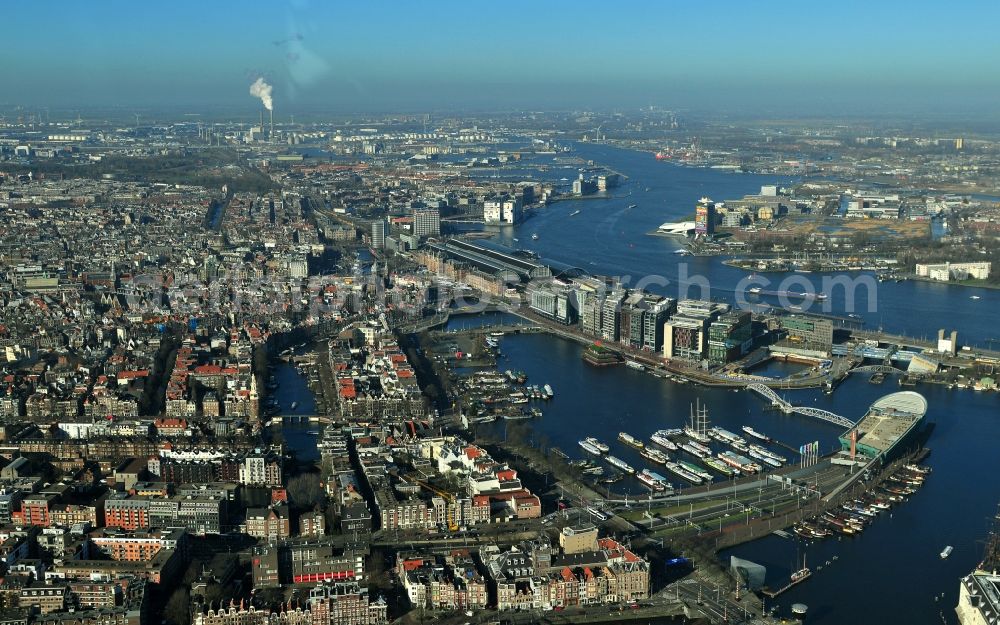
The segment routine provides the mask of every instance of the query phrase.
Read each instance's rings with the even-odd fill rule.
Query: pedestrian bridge
[[[846,428],[854,427],[855,423],[846,418],[836,414],[819,408],[795,406],[782,398],[772,389],[764,384],[760,383],[753,383],[745,387],[749,390],[757,393],[766,399],[770,401],[772,405],[778,407],[783,413],[795,413],[816,418],[836,424]]]

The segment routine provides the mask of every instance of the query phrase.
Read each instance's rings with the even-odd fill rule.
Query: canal
[[[271,375],[278,386],[273,395],[277,401],[280,415],[310,415],[316,412],[315,398],[305,378],[292,363],[275,360],[271,368]],[[317,446],[319,431],[322,426],[315,422],[299,423],[283,421],[280,427],[281,434],[288,449],[294,452],[300,461],[318,461],[320,457]],[[294,401],[295,407],[291,407]]]

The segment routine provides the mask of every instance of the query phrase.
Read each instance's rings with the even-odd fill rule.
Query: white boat
[[[745,439],[731,432],[720,427],[713,427],[708,429],[707,433],[709,437],[714,438],[714,439],[727,444],[742,443],[746,443]]]
[[[603,453],[607,453],[609,450],[609,446],[601,442],[597,439],[593,437],[586,437],[585,441],[589,443]]]
[[[651,435],[651,441],[664,448],[670,451],[676,451],[678,448],[677,444],[672,441],[668,438],[668,430],[660,430]]]
[[[574,216],[580,213],[581,211],[578,209],[569,214],[571,215],[569,216]]]
[[[947,559],[953,551],[953,547],[949,545],[945,547],[945,548],[940,554],[941,559]]]
[[[608,463],[630,474],[635,474],[635,469],[628,464],[622,460],[616,457],[612,456],[607,456],[606,459]]]
[[[642,371],[645,369],[644,365],[635,361],[631,360],[627,360],[625,365],[630,368]]]
[[[749,451],[755,452],[762,455],[773,459],[781,463],[787,462],[786,458],[768,449],[756,444],[749,444]]]
[[[701,448],[695,447],[693,443],[688,442],[681,445],[680,448],[690,454],[696,457],[701,458],[706,458],[709,454],[705,453]]]
[[[658,481],[645,469],[638,474],[637,475],[637,479],[653,491],[661,491],[665,488],[663,484]]]
[[[619,440],[629,445],[637,448],[642,449],[644,446],[643,442],[635,437],[625,432],[620,432],[618,436]]]
[[[780,468],[783,464],[778,461],[754,450],[750,449],[747,453],[752,457],[772,467],[776,468]]]
[[[759,440],[767,442],[772,441],[769,437],[764,434],[757,431],[750,426],[743,426],[742,429],[746,434]]]
[[[589,442],[589,440],[582,440],[577,442],[584,450],[595,455],[601,455],[602,453],[598,448]]]
[[[969,297],[971,298],[969,299],[977,300],[981,299],[981,297],[977,295],[973,295]]]
[[[635,208],[638,205],[636,204],[630,204],[626,207],[629,209]]]
[[[554,392],[549,384],[544,384],[543,389],[545,394],[548,398],[552,398],[554,396]]]
[[[532,240],[538,240],[539,238],[538,234],[536,233],[535,233],[531,235]]]
[[[290,406],[291,410],[295,410],[298,405],[298,403],[297,401],[293,401]]]
[[[756,295],[761,293],[762,289],[758,287],[753,287],[748,290],[748,293]]]
[[[676,462],[670,462],[665,466],[668,470],[689,482],[693,484],[699,484],[703,481],[700,477],[692,473]]]
[[[639,453],[642,457],[652,462],[663,465],[670,461],[670,459],[668,455],[658,449],[651,447],[646,447]]]

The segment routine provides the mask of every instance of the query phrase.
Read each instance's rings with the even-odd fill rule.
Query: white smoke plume
[[[268,110],[273,110],[272,91],[273,87],[264,81],[263,77],[258,77],[254,83],[250,87],[249,91],[251,95],[257,97],[261,100],[264,107]]]

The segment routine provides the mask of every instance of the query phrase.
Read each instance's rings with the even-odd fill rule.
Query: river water
[[[1000,496],[1000,483],[994,477],[995,446],[1000,437],[997,395],[933,386],[916,387],[929,401],[928,421],[935,423],[927,465],[934,469],[925,486],[906,503],[879,518],[859,537],[811,544],[772,536],[719,554],[726,561],[731,553],[766,565],[771,584],[787,576],[803,552],[815,575],[777,599],[779,613],[787,615],[792,602],[807,603],[811,624],[888,623],[936,624],[953,621],[960,577],[971,571],[982,556],[984,539]],[[577,145],[579,154],[631,177],[610,199],[569,200],[541,209],[522,225],[498,229],[496,240],[596,274],[626,276],[634,286],[640,277],[655,274],[670,278],[670,284],[649,289],[676,297],[678,271],[686,263],[688,275],[699,274],[709,278],[712,298],[727,299],[746,272],[723,265],[720,259],[676,256],[677,241],[644,234],[664,222],[688,219],[701,195],[720,201],[758,191],[761,185],[785,182],[776,178],[679,167],[654,161],[651,155],[597,145]],[[711,422],[735,432],[746,423],[793,447],[816,440],[825,452],[837,445],[838,426],[797,415],[784,415],[767,410],[763,401],[745,391],[713,390],[675,383],[623,367],[596,369],[582,363],[581,346],[549,335],[511,335],[501,339],[499,369],[525,370],[531,384],[551,384],[556,398],[541,405],[545,416],[529,422],[531,440],[560,448],[574,458],[584,456],[576,442],[589,434],[609,444],[614,454],[638,468],[648,466],[635,450],[615,440],[620,430],[645,439],[655,429],[682,426],[696,398],[708,406]],[[921,282],[883,283],[848,310],[843,291],[833,290],[829,302],[832,314],[861,313],[868,327],[920,337],[936,335],[938,328],[958,329],[960,342],[981,345],[997,335],[999,291]],[[846,380],[832,396],[811,389],[784,393],[793,404],[817,406],[857,420],[877,397],[899,389],[891,377],[881,385],[871,385],[863,375]],[[821,291],[823,274],[795,274]],[[947,544],[955,547],[950,559],[941,560],[938,554]],[[616,488],[640,492],[638,483],[625,481]],[[790,274],[766,274],[776,284]],[[460,318],[452,328],[475,322]],[[764,374],[780,376],[781,370],[767,369]]]
[[[655,160],[650,154],[594,144],[576,144],[579,155],[630,177],[609,199],[584,199],[560,201],[538,210],[523,225],[495,228],[498,242],[536,252],[544,258],[575,266],[594,274],[622,277],[627,285],[640,285],[665,295],[699,297],[699,289],[679,290],[683,276],[705,276],[711,287],[711,298],[732,302],[737,285],[749,272],[723,265],[721,257],[689,257],[673,253],[681,246],[676,239],[647,235],[663,223],[693,219],[694,205],[703,195],[718,201],[737,199],[746,194],[759,192],[761,185],[791,183],[789,178],[734,173],[710,169],[684,167]],[[1000,337],[996,324],[996,311],[1000,305],[1000,290],[986,289],[920,281],[876,282],[868,271],[845,274],[850,280],[865,277],[875,288],[874,294],[862,285],[855,290],[856,297],[848,299],[845,287],[824,288],[824,280],[838,276],[821,273],[768,273],[755,276],[772,282],[764,289],[803,291],[807,281],[815,292],[828,291],[830,298],[809,310],[839,315],[860,314],[869,328],[921,337],[935,337],[939,328],[959,329],[959,342],[987,347],[986,340]],[[576,177],[577,167],[539,172],[539,178]],[[541,157],[535,157],[535,164],[545,163]],[[666,286],[655,276],[670,280]]]

